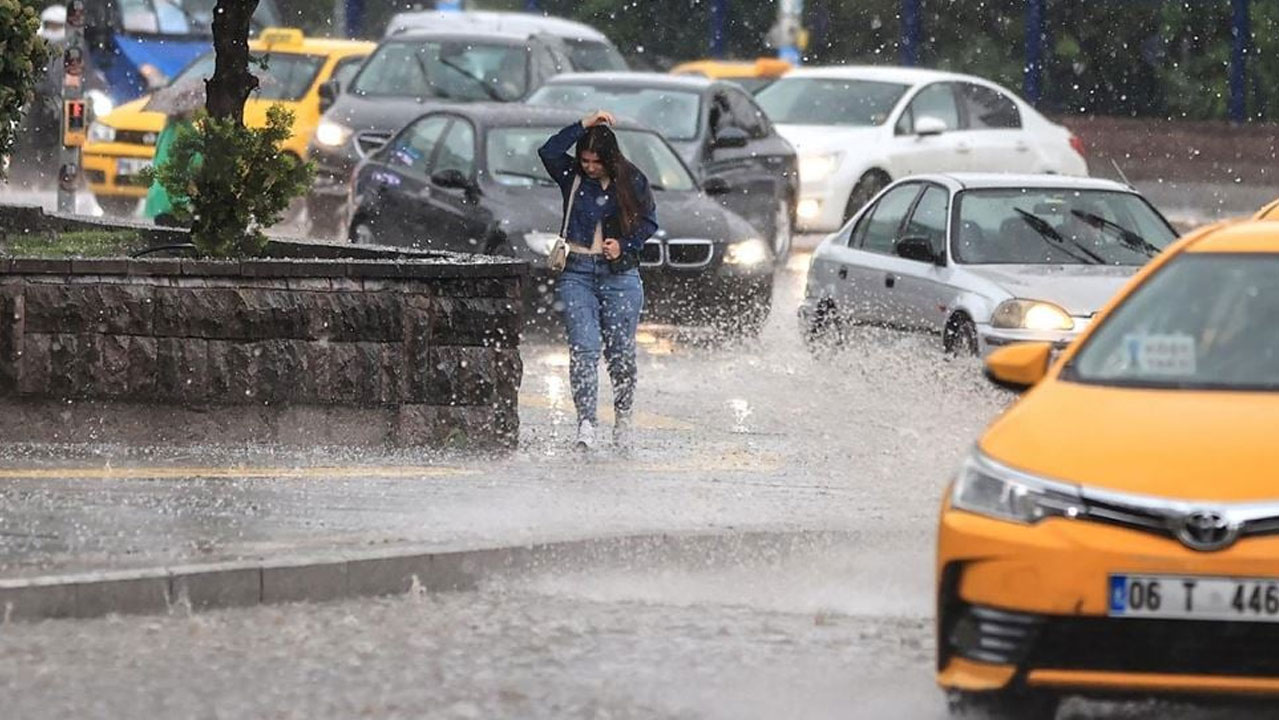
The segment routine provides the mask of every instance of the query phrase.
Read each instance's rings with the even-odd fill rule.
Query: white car
[[[799,313],[802,331],[811,342],[836,337],[839,326],[854,323],[928,331],[940,336],[943,349],[954,354],[984,354],[995,347],[1022,341],[1049,341],[1061,347],[1073,340],[1126,280],[1177,237],[1169,223],[1148,201],[1131,188],[1108,180],[1044,175],[986,174],[938,174],[904,178],[885,189],[840,231],[827,237],[815,251]]]
[[[1009,90],[981,78],[946,72],[903,67],[844,66],[796,69],[757,93],[756,99],[784,137],[794,145],[799,155],[801,194],[797,209],[797,231],[828,232],[835,230],[891,181],[910,175],[940,172],[994,172],[1049,173],[1078,176],[1088,175],[1082,142],[1067,129],[1050,121]]]

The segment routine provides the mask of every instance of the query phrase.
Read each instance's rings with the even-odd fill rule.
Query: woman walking
[[[538,150],[542,161],[562,192],[567,215],[564,235],[569,247],[567,262],[556,286],[556,300],[563,310],[570,351],[570,379],[578,421],[575,446],[586,451],[594,447],[597,426],[598,365],[602,349],[613,389],[615,416],[613,438],[615,447],[628,451],[632,443],[632,410],[636,378],[636,329],[645,298],[638,270],[640,253],[646,240],[657,230],[655,206],[647,177],[624,157],[610,125],[614,123],[612,114],[598,110],[555,134]],[[575,159],[566,154],[576,144]]]

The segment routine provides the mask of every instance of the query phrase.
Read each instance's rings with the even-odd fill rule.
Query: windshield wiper
[[[442,65],[453,70],[460,75],[476,84],[490,99],[500,102],[508,102],[505,98],[493,88],[490,87],[483,79],[473,76],[462,67],[442,57],[437,60]]]
[[[1044,219],[1020,208],[1013,208],[1033,230],[1051,246],[1057,248],[1073,258],[1081,262],[1096,264],[1105,264],[1104,259],[1076,241],[1068,240],[1059,233]]]
[[[1160,249],[1147,241],[1144,237],[1135,232],[1130,230],[1115,222],[1091,213],[1072,208],[1072,214],[1093,225],[1116,231],[1122,244],[1135,251],[1144,253],[1149,257],[1154,257],[1159,254]]]
[[[663,184],[650,182],[649,185],[650,189],[656,191],[664,191],[667,189]]]

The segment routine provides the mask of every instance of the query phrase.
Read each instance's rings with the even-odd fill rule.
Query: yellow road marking
[[[238,479],[343,477],[348,478],[388,478],[427,477],[478,474],[478,471],[442,466],[353,466],[331,467],[263,467],[234,466],[230,467],[96,467],[17,469],[0,469],[0,479],[165,479],[234,478]]]

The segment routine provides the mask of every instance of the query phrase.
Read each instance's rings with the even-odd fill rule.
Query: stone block
[[[158,342],[152,337],[134,336],[129,338],[127,383],[128,387],[127,395],[132,399],[149,399],[155,397],[158,374]]]
[[[462,406],[491,404],[495,396],[497,376],[495,358],[496,352],[488,348],[465,346],[435,346],[429,352],[426,402],[433,405]]]
[[[102,258],[80,259],[72,258],[71,263],[71,272],[75,275],[97,274],[102,275],[122,275],[127,274],[129,260],[121,258]]]
[[[381,361],[381,346],[377,343],[330,343],[331,373],[330,379],[331,395],[330,400],[334,402],[359,406],[380,405],[379,368]]]
[[[296,566],[267,566],[262,569],[262,603],[299,602],[324,602],[348,597],[347,580],[347,564],[344,560]]]
[[[180,276],[182,269],[182,260],[177,258],[142,258],[128,260],[127,271],[129,275],[140,276]]]
[[[23,307],[25,303],[19,285],[0,285],[0,396],[17,394],[20,365],[22,358],[21,349],[25,327]]]
[[[429,555],[410,555],[410,556],[350,559],[347,565],[347,587],[349,596],[373,596],[405,593],[413,586],[415,576],[421,586],[426,586],[430,576],[431,566]]]
[[[200,610],[214,608],[254,606],[262,601],[262,571],[256,567],[218,569],[207,571],[176,569],[171,578],[170,597],[175,601],[186,597],[193,609]]]
[[[154,397],[162,401],[191,405],[199,405],[220,394],[214,386],[214,372],[210,364],[209,341],[197,338],[175,338],[166,337],[156,340],[156,370],[154,384]]]
[[[430,405],[405,405],[398,406],[395,433],[395,445],[402,447],[476,449],[506,447],[504,440],[497,435],[491,408],[486,406],[476,407],[445,407]]]
[[[97,617],[111,613],[128,614],[159,613],[168,609],[169,578],[162,577],[151,577],[102,580],[80,583],[75,586],[76,604],[76,617],[84,618]]]
[[[478,278],[441,278],[431,283],[431,287],[438,296],[445,297],[474,298],[498,298],[515,299],[519,297],[520,286],[516,278]]]
[[[19,395],[38,396],[49,396],[51,392],[51,380],[53,371],[52,350],[53,339],[51,335],[37,334],[28,334],[23,337],[23,352],[18,364],[19,369],[18,380],[18,391]]]
[[[512,347],[517,344],[522,322],[519,300],[483,298],[455,298],[435,297],[433,304],[433,325],[432,340],[437,345],[487,345],[500,344]]]
[[[182,259],[180,265],[181,275],[189,277],[240,277],[242,268],[241,262],[236,260],[210,260]]]
[[[90,335],[56,334],[50,336],[50,359],[52,371],[49,378],[48,392],[58,398],[68,398],[87,397],[91,395],[95,368],[101,361],[100,335]]]
[[[30,332],[51,333],[85,333],[150,334],[152,313],[151,289],[145,286],[116,285],[32,284],[25,292],[27,326]]]
[[[59,618],[71,618],[76,616],[76,597],[75,586],[70,584],[29,584],[21,587],[0,588],[0,625],[5,621],[52,619]]]
[[[71,261],[67,259],[27,258],[13,258],[10,267],[10,272],[16,274],[47,275],[60,275],[65,276],[71,274]]]
[[[131,336],[113,335],[97,336],[100,354],[100,360],[90,368],[92,397],[114,397],[130,395],[130,371],[132,356]]]

